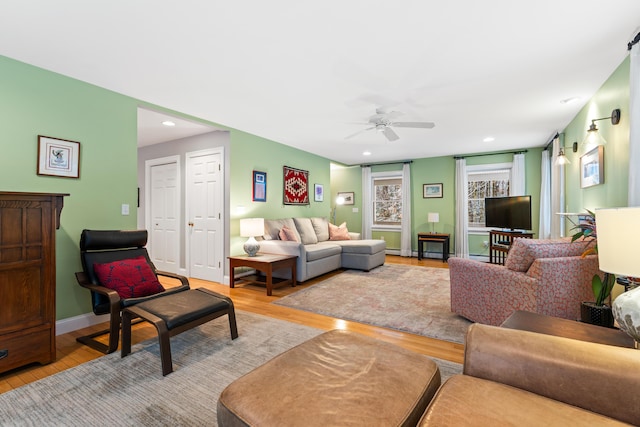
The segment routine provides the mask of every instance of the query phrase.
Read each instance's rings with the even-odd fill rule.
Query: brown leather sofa
[[[463,374],[451,377],[441,386],[419,422],[419,426],[500,426],[504,425],[523,426],[599,426],[640,424],[640,351],[523,331],[478,324],[474,324],[468,329]]]

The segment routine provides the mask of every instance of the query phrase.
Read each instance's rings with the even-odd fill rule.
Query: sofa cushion
[[[334,244],[328,243],[318,243],[320,244],[305,245],[306,255],[306,262],[322,259],[333,255],[337,255],[341,254],[342,250],[340,246]]]
[[[291,241],[300,243],[300,241],[298,238],[298,234],[293,230],[286,226],[283,226],[279,232],[279,236],[280,240],[287,241]]]
[[[310,218],[293,218],[296,228],[300,236],[301,243],[305,244],[314,244],[318,242],[318,239],[311,220]]]
[[[346,226],[346,222],[344,222],[339,226],[329,223],[329,240],[350,240],[349,232]]]
[[[580,240],[575,242],[571,242],[571,238],[555,239],[538,239],[516,238],[510,249],[505,263],[505,267],[511,270],[521,272],[526,272],[536,258],[553,258],[562,257],[579,256],[588,248],[594,244],[593,241],[586,241]]]
[[[551,425],[590,425],[594,426],[625,425],[616,420],[517,388],[491,381],[466,375],[455,375],[447,380],[438,391],[418,424],[420,426],[467,425],[507,425],[528,426]]]
[[[300,241],[300,237],[296,229],[295,224],[292,218],[284,218],[282,219],[265,219],[265,233],[263,236],[264,240],[279,240],[279,233],[283,226],[285,226],[294,231],[298,238],[297,240]]]
[[[310,219],[319,243],[320,242],[329,240],[329,221],[325,218],[315,217]]]
[[[386,242],[383,240],[375,240],[371,239],[369,240],[354,240],[336,241],[335,244],[340,245],[343,253],[351,253],[369,255],[375,254],[382,251],[385,251],[386,247]]]

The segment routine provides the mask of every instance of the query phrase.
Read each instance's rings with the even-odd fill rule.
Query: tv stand
[[[533,238],[533,233],[522,232],[518,231],[507,231],[491,230],[489,234],[490,235],[489,248],[489,262],[492,264],[504,265],[507,254],[515,238]]]

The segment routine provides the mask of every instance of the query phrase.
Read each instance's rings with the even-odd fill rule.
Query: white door
[[[223,249],[224,245],[223,212],[224,199],[223,170],[223,148],[215,148],[186,154],[187,171],[186,175],[187,185],[186,201],[188,244],[189,249],[188,262],[191,277],[222,283],[224,271],[224,258]]]
[[[146,163],[147,186],[146,190],[147,198],[146,203],[148,207],[146,221],[149,232],[148,250],[152,261],[157,269],[177,273],[179,269],[180,245],[180,209],[179,160],[176,156],[151,160]]]

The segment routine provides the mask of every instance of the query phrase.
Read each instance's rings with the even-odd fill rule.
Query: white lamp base
[[[247,256],[253,257],[257,255],[255,254],[259,251],[260,247],[259,243],[256,241],[254,237],[249,237],[249,238],[245,243],[243,247],[244,251],[249,255]]]
[[[640,340],[640,287],[637,288],[619,295],[614,301],[612,305],[612,310],[619,327],[636,341],[636,345]]]

